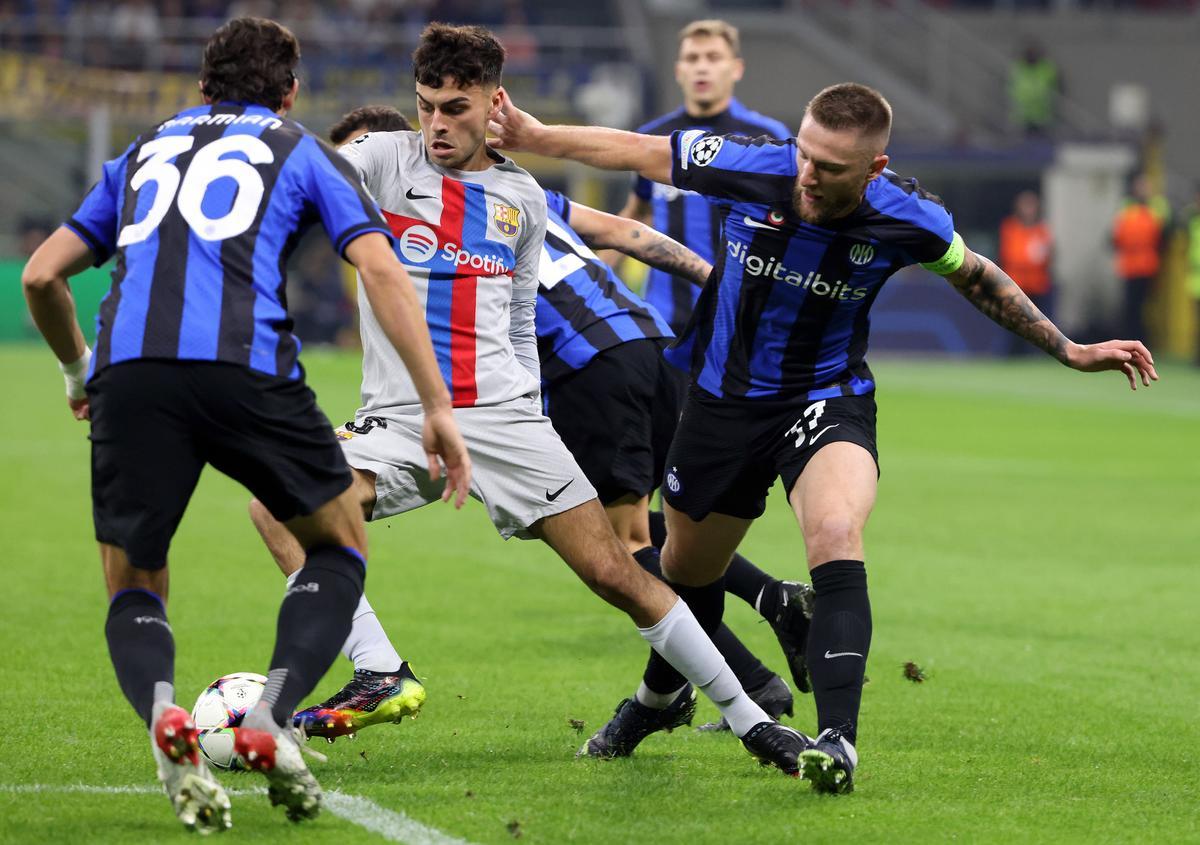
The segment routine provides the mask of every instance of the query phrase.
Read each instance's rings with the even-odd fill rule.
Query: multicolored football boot
[[[154,705],[150,731],[152,751],[157,765],[158,776],[177,816],[187,829],[203,834],[223,831],[231,827],[231,809],[229,800],[221,786],[207,768],[199,750],[197,729],[189,713],[178,705],[162,702]]]
[[[362,728],[385,723],[398,723],[406,716],[416,716],[426,698],[425,689],[412,671],[406,660],[397,672],[389,673],[355,670],[352,680],[338,692],[324,702],[297,712],[293,718],[293,724],[307,735],[323,737],[331,742],[338,736],[352,736]]]

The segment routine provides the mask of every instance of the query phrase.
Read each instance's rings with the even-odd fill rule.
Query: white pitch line
[[[389,841],[411,845],[472,845],[466,840],[451,836],[418,821],[401,812],[387,809],[366,798],[329,789],[324,794],[323,807],[335,816],[381,836]],[[0,793],[35,794],[75,793],[102,794],[161,795],[161,787],[141,785],[122,786],[23,784],[0,784]],[[250,789],[226,789],[230,794],[265,794],[266,789],[259,787]]]
[[[324,807],[334,814],[359,826],[376,833],[391,841],[406,843],[410,845],[471,845],[465,840],[451,836],[413,819],[402,812],[387,809],[364,797],[332,790],[325,793]]]

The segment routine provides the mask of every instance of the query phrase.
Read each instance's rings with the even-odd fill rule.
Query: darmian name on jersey
[[[157,128],[158,133],[175,126],[228,125],[257,125],[267,129],[277,129],[283,126],[283,121],[277,117],[267,116],[251,113],[237,115],[227,112],[222,113],[191,115],[184,115],[167,120]]]
[[[815,295],[833,299],[857,301],[865,298],[869,292],[869,288],[852,288],[842,281],[829,282],[823,279],[819,272],[810,271],[806,274],[790,270],[774,257],[764,258],[749,251],[747,244],[729,241],[729,254],[741,264],[749,275],[774,279],[802,289]]]

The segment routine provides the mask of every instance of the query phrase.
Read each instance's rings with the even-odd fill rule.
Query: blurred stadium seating
[[[64,0],[0,0],[0,195],[0,278],[4,279],[0,339],[28,336],[13,281],[23,258],[22,233],[61,220],[107,159],[148,124],[194,102],[200,47],[217,23],[246,12],[276,17],[294,29],[303,44],[302,96],[294,116],[319,133],[345,110],[368,102],[411,103],[409,56],[421,27],[431,18],[493,27],[510,52],[505,82],[519,104],[549,120],[596,122],[625,127],[678,104],[672,69],[678,27],[696,17],[723,16],[740,26],[748,71],[737,92],[743,102],[796,126],[808,97],[823,85],[852,78],[879,87],[896,107],[897,123],[891,151],[896,170],[916,177],[945,199],[969,245],[994,255],[997,227],[1020,189],[1039,188],[1058,239],[1055,268],[1060,295],[1059,318],[1067,330],[1084,338],[1105,331],[1117,299],[1106,230],[1130,174],[1143,168],[1176,206],[1191,197],[1200,167],[1191,152],[1200,140],[1200,111],[1192,107],[1194,79],[1200,78],[1200,17],[1195,0],[939,0],[930,4],[906,0],[570,0],[566,2],[433,0],[187,0],[100,2]],[[948,288],[918,270],[895,278],[874,308],[875,347],[990,354],[1005,348],[1001,338]],[[1006,81],[1010,63],[1030,38],[1037,38],[1065,79],[1054,126],[1043,138],[1022,137],[1009,120]],[[334,264],[302,250],[292,278],[300,331],[311,340],[333,341],[351,315]],[[1175,238],[1153,307],[1158,347],[1190,356],[1196,334],[1182,279],[1180,242]],[[611,209],[621,204],[628,180],[539,160],[524,161],[547,186],[566,188],[580,200]]]

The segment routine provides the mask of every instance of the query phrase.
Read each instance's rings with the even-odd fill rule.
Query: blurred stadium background
[[[896,108],[892,166],[944,197],[969,245],[995,257],[999,226],[1021,190],[1038,190],[1054,237],[1055,318],[1074,338],[1095,339],[1121,325],[1122,286],[1114,270],[1111,228],[1134,173],[1145,173],[1167,221],[1162,266],[1147,309],[1149,338],[1155,351],[1186,359],[1197,355],[1196,301],[1200,301],[1199,268],[1188,264],[1190,204],[1200,192],[1200,111],[1194,107],[1194,83],[1200,76],[1200,6],[1193,0],[839,0],[561,0],[550,4],[527,0],[292,0],[288,2],[0,0],[0,279],[0,340],[35,339],[17,283],[23,260],[96,178],[100,165],[148,125],[197,100],[196,79],[202,42],[224,18],[247,13],[275,17],[301,38],[303,94],[293,115],[320,134],[342,113],[363,103],[390,103],[412,112],[410,54],[420,29],[429,20],[481,23],[496,30],[509,52],[505,81],[516,102],[549,121],[598,123],[627,129],[680,104],[673,73],[677,30],[691,19],[721,16],[740,27],[747,72],[736,93],[744,104],[797,126],[807,98],[827,84],[852,78],[881,88]],[[874,308],[873,348],[967,355],[1005,355],[1011,344],[951,290],[916,268],[893,279]],[[336,259],[312,237],[294,258],[291,297],[300,335],[307,343],[355,344],[349,281]],[[619,209],[628,190],[628,178],[535,158],[522,161],[544,183],[600,208]],[[1040,51],[1060,80],[1050,120],[1024,127],[1012,92],[1016,65],[1027,51]],[[106,288],[106,269],[74,285],[86,326]],[[638,267],[624,270],[636,286]]]

